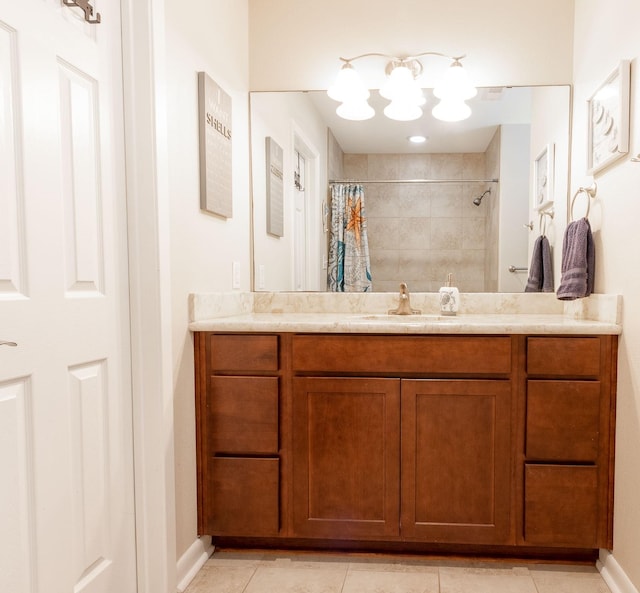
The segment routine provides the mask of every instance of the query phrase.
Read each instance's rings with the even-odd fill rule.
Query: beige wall
[[[554,84],[570,83],[571,77],[573,0],[539,0],[532,2],[505,0],[443,2],[439,0],[407,0],[392,2],[385,0],[279,0],[250,0],[250,77],[252,90],[287,90],[326,89],[333,81],[340,65],[339,56],[347,58],[369,52],[380,52],[398,56],[433,51],[454,55],[468,54],[465,63],[479,86]],[[378,78],[371,88],[378,88],[383,76],[384,60],[373,58],[356,62],[359,71]],[[426,78],[432,81],[448,64],[443,59],[425,59]]]
[[[631,153],[597,175],[598,195],[591,205],[590,219],[596,244],[596,292],[623,294],[623,333],[620,340],[618,376],[615,493],[614,557],[632,581],[636,589],[640,589],[640,315],[640,268],[638,264],[638,222],[640,218],[640,203],[638,191],[640,184],[640,163],[630,163],[630,156],[640,153],[640,77],[638,73],[640,41],[637,30],[640,19],[640,3],[634,0],[581,0],[576,3],[574,77],[575,88],[571,180],[572,192],[584,183],[586,170],[586,152],[587,123],[586,101],[623,58],[632,59],[631,122]],[[585,210],[576,206],[576,214],[580,216]]]
[[[305,252],[309,261],[305,290],[324,290],[326,273],[321,266],[326,241],[320,218],[322,201],[326,199],[328,139],[327,127],[306,94],[294,93],[251,93],[252,170],[254,258],[256,274],[256,289],[269,291],[294,290],[294,216],[294,149],[298,148],[303,155],[302,144],[309,151],[306,160],[308,176],[305,180],[306,224],[300,225],[307,228],[307,244]],[[271,137],[283,150],[283,188],[284,233],[281,238],[267,233],[267,183],[265,137]],[[259,270],[261,266],[264,286],[258,287]]]
[[[216,292],[232,290],[232,261],[241,262],[241,290],[250,289],[248,95],[248,12],[246,0],[193,0],[187,9],[181,0],[166,0],[166,36],[168,137],[171,222],[172,349],[173,355],[177,558],[181,556],[196,539],[196,500],[194,382],[192,337],[187,327],[187,295],[191,292]],[[197,71],[205,71],[233,97],[233,217],[227,220],[200,211],[199,201]]]

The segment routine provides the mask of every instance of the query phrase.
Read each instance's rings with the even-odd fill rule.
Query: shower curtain
[[[363,187],[359,184],[332,184],[331,189],[331,222],[328,265],[328,282],[329,290],[335,292],[370,292],[372,288]]]

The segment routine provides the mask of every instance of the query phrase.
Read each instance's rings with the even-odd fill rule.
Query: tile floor
[[[184,593],[611,593],[594,566],[526,563],[483,562],[375,555],[316,554],[308,553],[223,551],[214,553]]]

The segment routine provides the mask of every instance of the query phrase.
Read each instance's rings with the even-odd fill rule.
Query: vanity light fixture
[[[460,62],[465,56],[450,56],[437,52],[425,52],[412,56],[400,58],[378,53],[369,53],[350,58],[339,58],[343,63],[335,82],[328,90],[328,96],[342,104],[336,109],[337,114],[344,119],[363,120],[373,117],[375,112],[368,102],[370,92],[352,65],[353,61],[363,58],[376,56],[388,59],[385,71],[387,78],[379,92],[382,97],[391,101],[384,109],[384,114],[391,119],[403,121],[410,121],[420,118],[423,113],[422,107],[426,102],[419,80],[423,72],[423,66],[418,58],[429,55],[442,57],[452,61],[444,77],[433,90],[434,95],[441,101],[432,109],[433,116],[444,121],[459,121],[470,116],[471,110],[465,102],[477,94],[477,89],[470,83],[466,72]]]
[[[412,135],[407,138],[409,142],[413,143],[414,144],[421,144],[426,142],[428,138],[423,135]]]

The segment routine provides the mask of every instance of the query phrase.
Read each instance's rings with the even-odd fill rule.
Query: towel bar
[[[574,212],[573,212],[575,201],[579,194],[583,193],[587,194],[588,198],[587,205],[587,209],[584,217],[587,218],[589,216],[591,199],[596,197],[597,189],[597,183],[594,181],[591,186],[583,187],[579,187],[579,188],[574,195],[571,202],[570,215],[572,221],[575,220]]]

